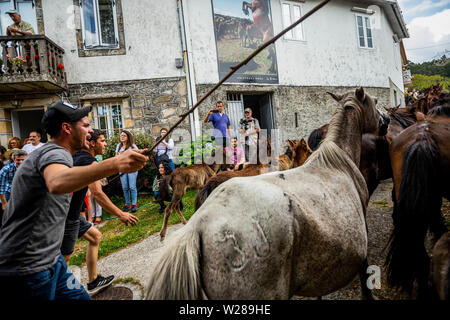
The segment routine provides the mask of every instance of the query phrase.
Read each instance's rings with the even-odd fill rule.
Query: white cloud
[[[410,34],[410,38],[404,40],[405,47],[408,59],[415,62],[421,62],[432,58],[436,53],[444,50],[450,48],[450,8],[443,11],[427,17],[419,17],[412,20],[407,26]],[[446,43],[446,45],[438,46],[438,45]]]
[[[426,11],[440,8],[448,6],[450,4],[450,0],[442,0],[435,2],[431,0],[426,0],[421,2],[415,6],[411,8],[408,8],[406,11],[409,16],[414,16],[418,14]],[[409,0],[405,1],[401,1],[400,4],[401,5],[403,4]]]

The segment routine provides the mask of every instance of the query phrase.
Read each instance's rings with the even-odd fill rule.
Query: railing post
[[[38,42],[39,61],[39,69],[41,74],[44,74],[48,72],[49,70],[49,66],[47,52],[47,41],[44,39],[40,39],[36,41]]]

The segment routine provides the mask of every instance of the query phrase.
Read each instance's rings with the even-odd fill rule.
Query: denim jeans
[[[137,193],[136,182],[138,174],[137,170],[136,172],[127,174],[123,174],[120,178],[125,199],[125,203],[126,205],[130,205],[130,192],[131,194],[131,204],[136,205],[137,205]]]
[[[175,165],[172,159],[168,159],[170,160],[168,161],[170,168],[171,166],[172,171],[176,170],[175,169]]]
[[[40,272],[25,276],[0,277],[0,285],[2,293],[0,297],[5,293],[7,299],[14,299],[21,300],[25,299],[40,300],[55,300],[62,299],[85,300],[90,300],[90,297],[83,287],[68,269],[65,260],[61,254],[56,263],[48,269]]]

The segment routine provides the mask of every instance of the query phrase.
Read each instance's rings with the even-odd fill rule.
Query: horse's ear
[[[338,102],[341,100],[342,100],[343,96],[341,95],[335,95],[334,93],[330,92],[325,92],[328,94],[335,100]]]
[[[365,96],[364,89],[361,87],[360,87],[355,90],[355,95],[356,97],[361,103],[364,102]]]
[[[287,140],[288,143],[291,148],[295,147],[294,146],[294,142],[291,140]]]

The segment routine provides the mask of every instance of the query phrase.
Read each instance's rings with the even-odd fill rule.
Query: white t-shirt
[[[31,143],[29,143],[23,146],[22,149],[23,150],[27,152],[27,154],[29,154],[40,147],[44,145],[44,143],[40,142],[39,144],[35,146]]]

